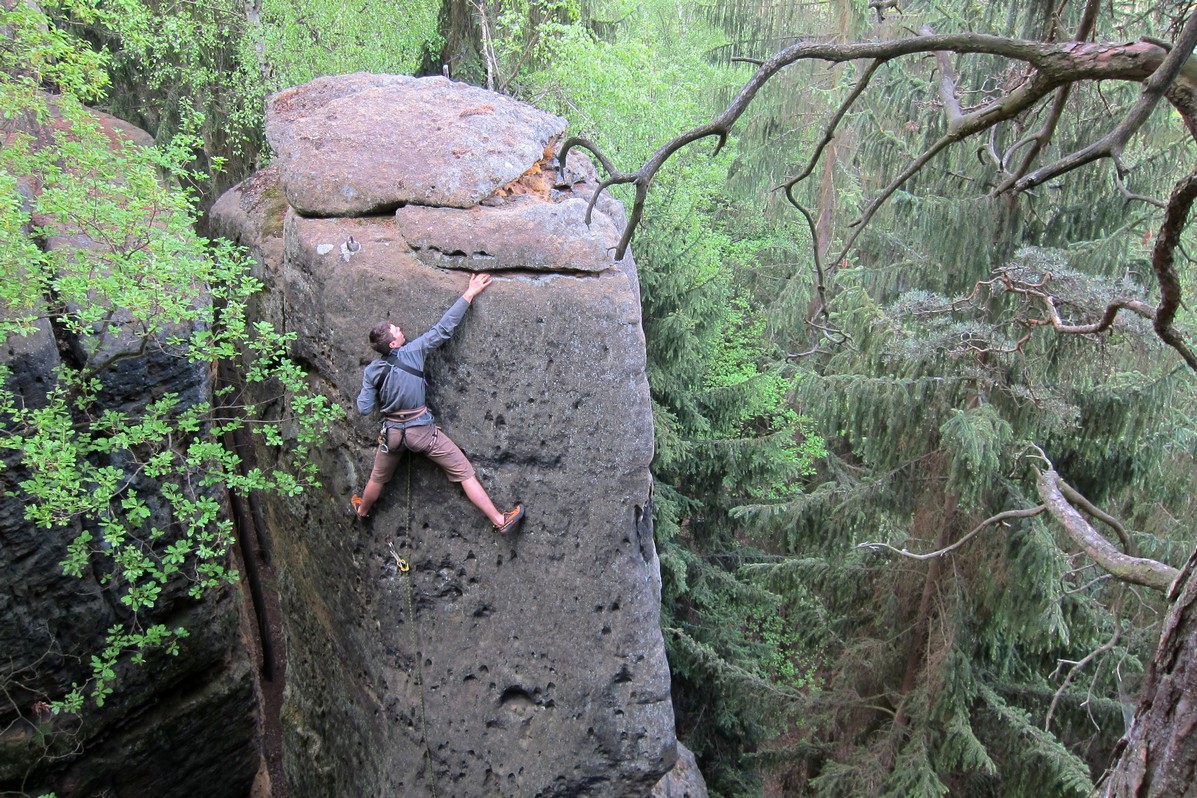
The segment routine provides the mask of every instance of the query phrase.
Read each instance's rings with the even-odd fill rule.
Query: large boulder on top
[[[255,250],[268,288],[260,312],[297,336],[293,354],[347,411],[318,460],[325,489],[269,506],[289,656],[285,716],[287,769],[292,795],[399,795],[644,797],[677,758],[667,665],[659,621],[659,567],[652,534],[650,465],[653,433],[636,271],[630,256],[614,262],[608,250],[623,212],[606,197],[595,208],[604,223],[587,228],[582,210],[598,185],[587,162],[572,160],[568,177],[544,154],[543,113],[506,98],[437,79],[413,80],[351,75],[292,89],[274,100],[288,108],[327,108],[326,97],[355,97],[354,119],[403,119],[419,151],[373,150],[371,170],[402,176],[408,196],[429,197],[444,184],[440,169],[418,179],[406,164],[461,150],[462,169],[474,169],[470,142],[498,134],[488,127],[441,126],[440,111],[465,93],[493,109],[484,117],[502,128],[517,179],[496,177],[469,209],[403,208],[388,214],[314,218],[294,204],[300,182],[337,196],[350,181],[338,167],[280,158],[277,170],[226,193],[212,212],[217,228]],[[429,359],[430,402],[442,427],[465,451],[500,508],[522,500],[528,513],[520,535],[504,540],[434,464],[410,454],[366,524],[350,517],[347,501],[369,475],[378,425],[354,411],[363,366],[373,358],[365,334],[374,321],[387,318],[413,337],[432,325],[464,289],[471,271],[495,271],[495,281],[473,304],[455,337]],[[349,149],[367,148],[375,129],[340,127],[324,116],[323,137]],[[285,122],[289,132],[313,124],[296,113]],[[277,106],[270,114],[272,141],[280,141]],[[466,193],[440,203],[465,203]]]
[[[358,74],[323,78],[276,94],[267,111],[267,138],[278,157],[283,189],[289,204],[302,214],[316,216],[355,216],[391,210],[405,203],[468,209],[524,173],[565,129],[565,120],[472,86],[437,78]]]

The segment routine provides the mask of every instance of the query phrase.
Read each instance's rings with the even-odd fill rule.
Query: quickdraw
[[[399,555],[399,554],[395,549],[392,541],[388,539],[386,542],[387,546],[392,557],[395,561],[396,565],[400,572],[406,573],[410,570],[410,566],[407,560]]]

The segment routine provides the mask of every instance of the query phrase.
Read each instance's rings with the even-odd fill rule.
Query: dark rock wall
[[[104,632],[115,623],[128,621],[128,612],[98,583],[99,572],[83,579],[65,576],[59,565],[79,528],[44,530],[25,522],[20,494],[0,497],[0,687],[0,793],[38,795],[53,792],[60,798],[189,796],[235,798],[247,795],[259,766],[257,719],[252,670],[239,627],[242,618],[236,590],[227,588],[198,604],[185,596],[185,585],[176,584],[166,591],[152,620],[190,630],[178,657],[151,654],[144,666],[123,667],[116,691],[100,709],[89,701],[81,715],[53,716],[43,703],[61,696],[88,676],[86,658],[102,649]],[[167,384],[186,395],[206,391],[205,376],[175,358],[124,361],[105,392],[111,406],[133,409]],[[14,387],[32,404],[43,400],[59,356],[48,328],[33,337],[10,341],[0,356],[11,365]],[[7,493],[26,475],[10,461],[0,477]]]
[[[155,611],[141,622],[186,627],[190,633],[177,657],[151,653],[144,666],[122,666],[115,693],[99,709],[89,700],[81,715],[51,715],[47,705],[90,676],[89,657],[103,650],[105,632],[115,624],[129,622],[129,614],[109,589],[101,587],[102,570],[111,564],[97,558],[94,572],[81,579],[65,576],[59,564],[80,527],[43,530],[25,521],[19,483],[28,476],[11,455],[0,470],[0,795],[35,795],[53,792],[60,798],[135,798],[185,795],[197,798],[241,798],[249,793],[261,761],[252,669],[240,628],[244,618],[236,589],[217,591],[201,604],[189,599],[181,580],[166,587]],[[103,406],[135,414],[150,400],[172,390],[191,403],[207,397],[211,387],[206,373],[160,347],[150,347],[147,356],[121,360],[101,372]],[[0,342],[0,360],[11,368],[9,386],[27,406],[43,407],[60,363],[59,348],[48,324],[43,323],[35,335]],[[144,133],[105,114],[95,115],[110,135],[149,145],[153,140]],[[154,484],[137,475],[126,453],[110,454],[107,464],[126,469],[136,488],[152,494]],[[48,247],[88,246],[78,231],[57,230],[43,239]],[[51,120],[25,130],[40,143],[64,123]],[[110,339],[100,342],[97,362],[133,344]],[[31,197],[38,187],[26,184],[22,189]]]
[[[288,778],[293,794],[305,796],[645,796],[676,759],[668,670],[659,623],[659,573],[651,527],[652,422],[634,264],[608,260],[620,209],[604,201],[588,229],[576,209],[596,186],[588,164],[571,162],[570,174],[529,179],[557,166],[539,160],[565,128],[563,122],[505,98],[440,79],[386,79],[362,75],[318,81],[275,98],[268,133],[279,152],[278,166],[225,195],[212,212],[218,229],[255,249],[268,290],[260,311],[298,335],[293,352],[346,411],[346,422],[333,431],[318,458],[324,489],[268,506],[284,613],[289,663],[284,726]],[[347,502],[368,477],[378,425],[353,410],[363,366],[372,359],[365,333],[376,320],[390,319],[413,337],[432,325],[465,288],[469,271],[492,271],[497,279],[474,303],[456,336],[429,360],[430,402],[443,428],[469,456],[499,507],[523,501],[529,513],[519,537],[504,540],[435,465],[409,454],[367,524],[352,519]],[[456,210],[445,225],[413,204],[435,195],[421,187],[426,175],[453,176],[439,182],[462,191],[434,201]],[[387,141],[404,143],[401,158],[368,143],[385,119]],[[343,155],[321,172],[306,147]],[[484,235],[462,243],[473,225],[462,214],[475,214]],[[345,198],[365,195],[369,200],[347,212]],[[387,543],[411,566],[401,571]],[[403,198],[386,194],[387,186],[402,186]],[[477,125],[479,116],[508,127]]]

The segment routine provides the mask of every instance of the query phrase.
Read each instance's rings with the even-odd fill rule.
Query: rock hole
[[[510,709],[520,709],[535,706],[535,702],[530,694],[522,688],[517,686],[512,686],[505,689],[500,698],[500,705]]]

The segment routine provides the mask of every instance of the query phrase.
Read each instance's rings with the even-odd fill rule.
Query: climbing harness
[[[413,658],[416,664],[415,673],[420,699],[420,723],[429,784],[433,798],[437,798],[436,779],[433,767],[433,756],[429,742],[425,693],[422,646],[414,606],[414,578],[410,573],[409,549],[411,544],[414,515],[412,497],[411,460],[409,456],[406,463],[406,525],[402,555],[396,550],[391,540],[386,541],[388,549],[400,572],[407,575],[405,580],[407,587],[408,618],[412,633]],[[383,445],[385,445],[385,430]]]

